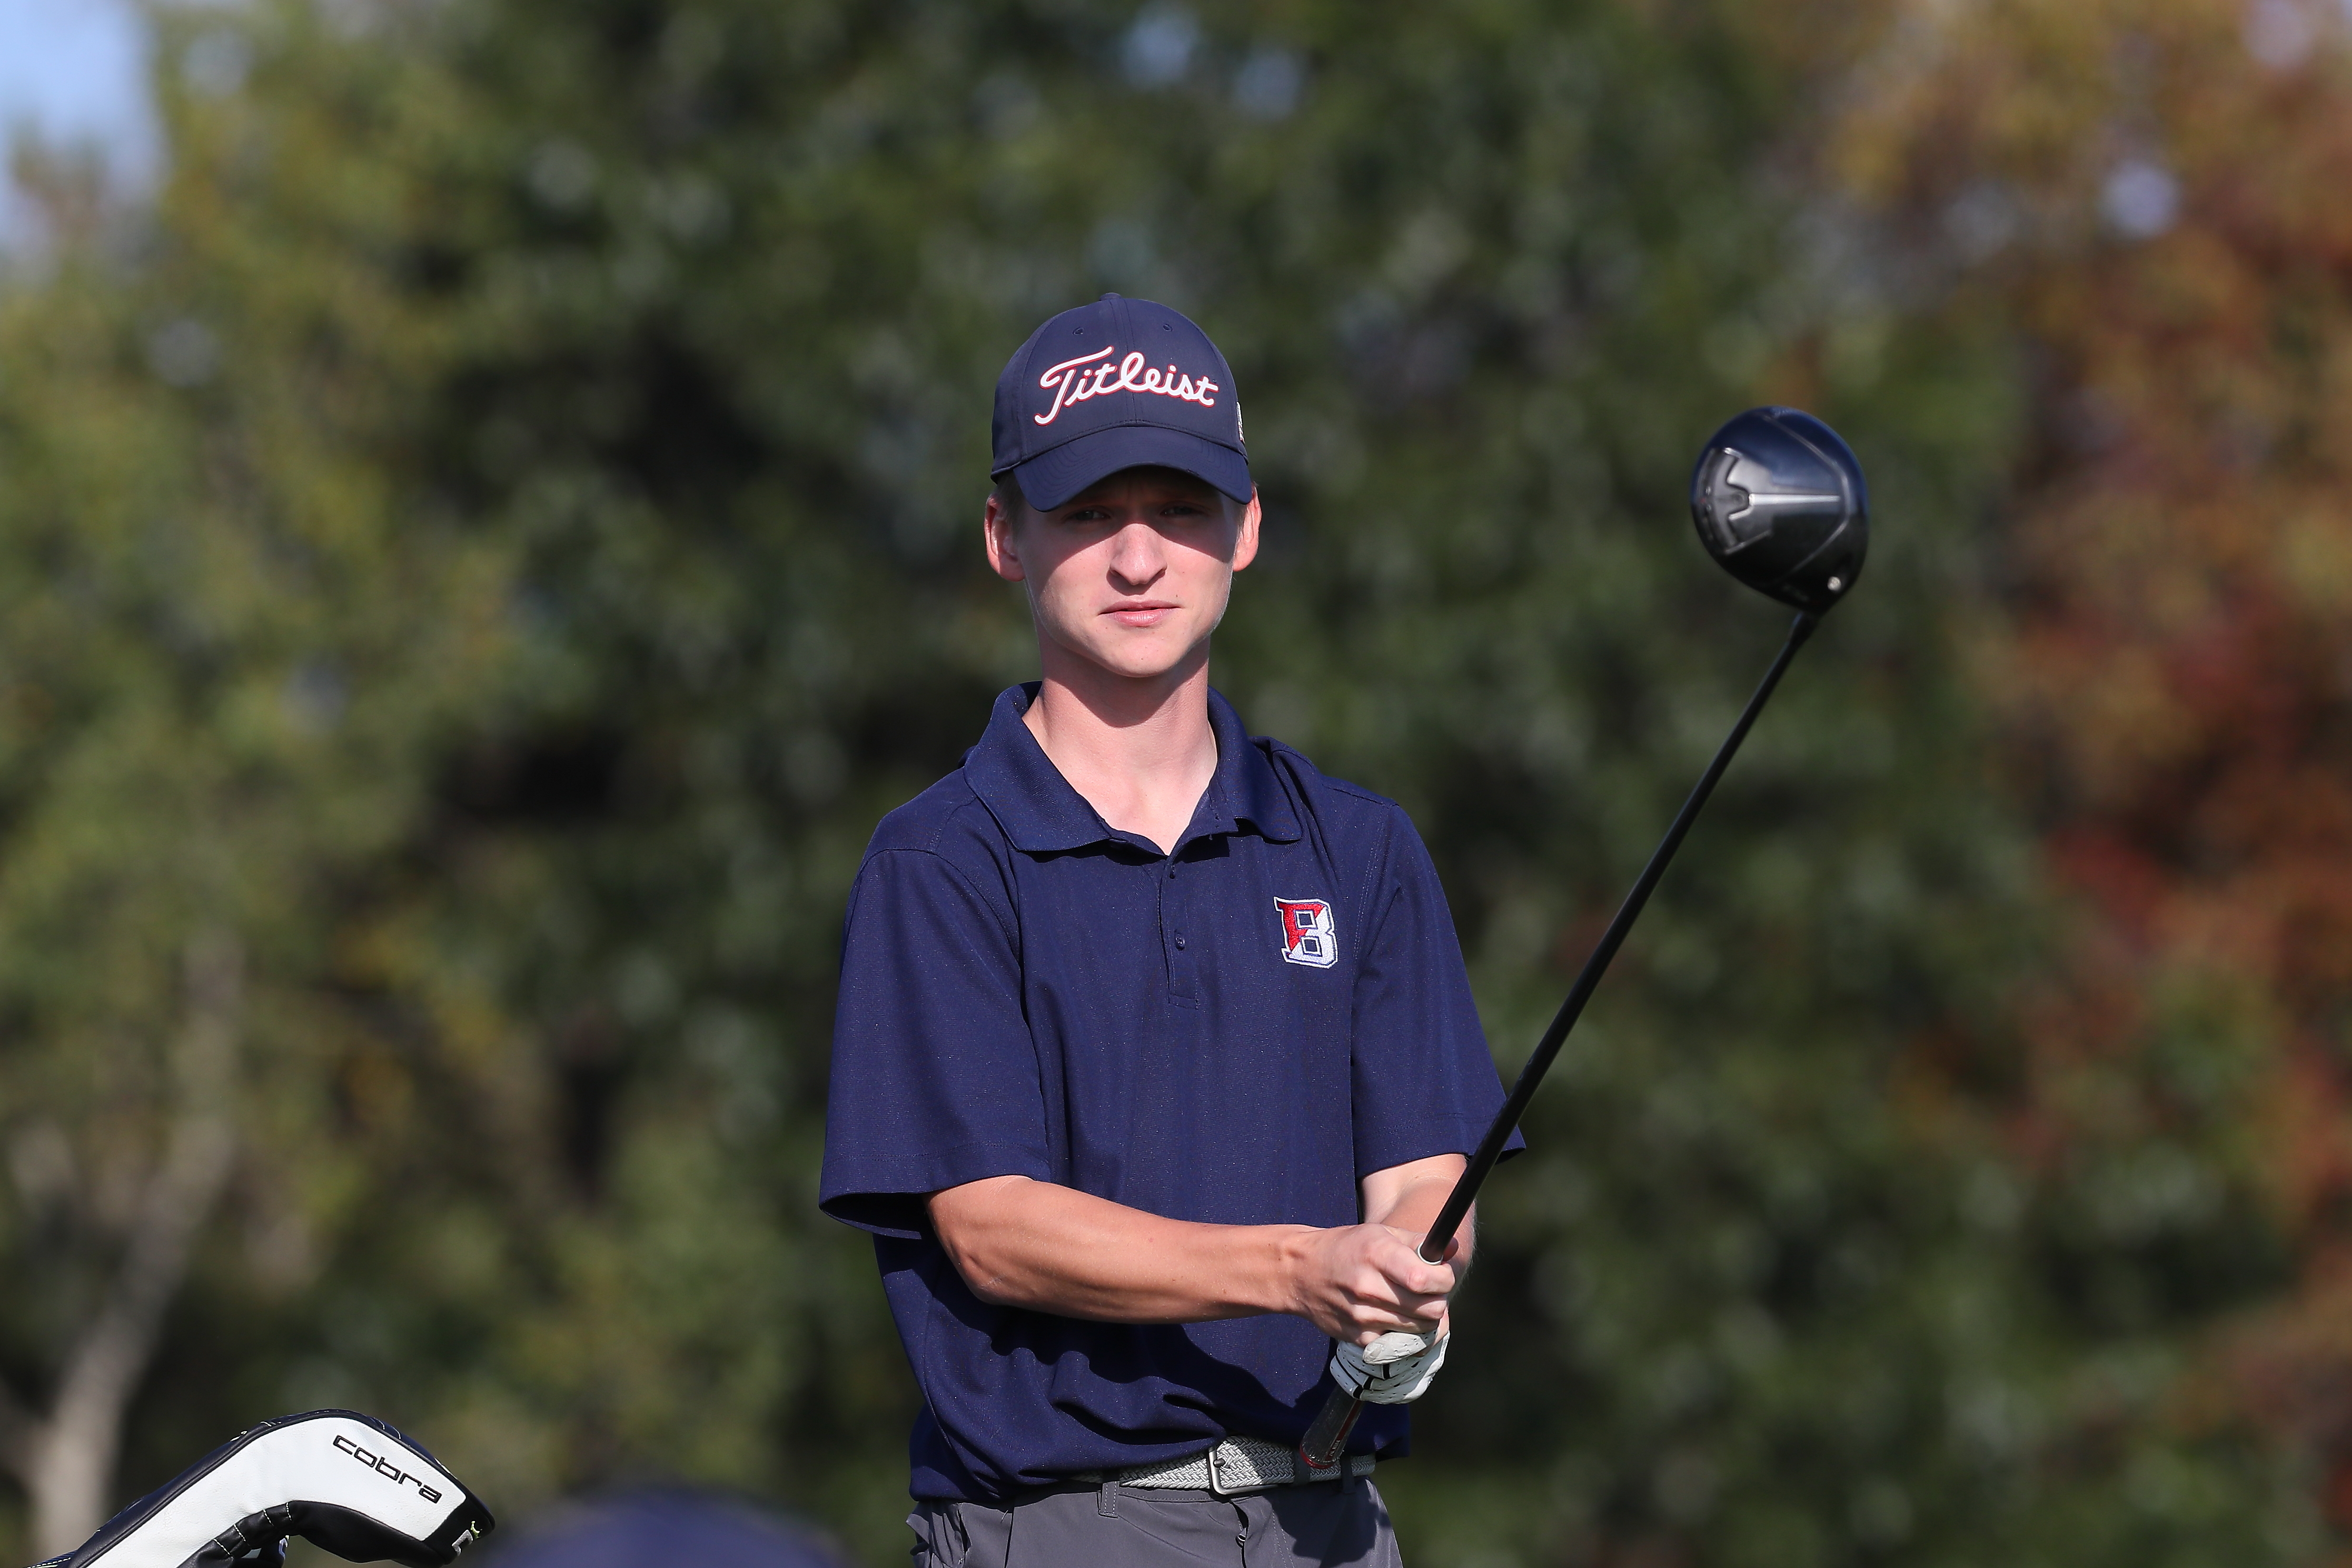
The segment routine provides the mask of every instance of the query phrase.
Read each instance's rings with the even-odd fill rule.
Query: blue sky
[[[131,0],[0,0],[0,132],[12,138],[28,128],[50,141],[92,144],[103,149],[119,188],[136,189],[152,178],[160,154],[145,83],[146,29]],[[24,237],[26,216],[8,201],[0,200],[0,244]]]

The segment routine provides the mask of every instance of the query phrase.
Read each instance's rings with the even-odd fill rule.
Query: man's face
[[[1233,573],[1248,565],[1255,554],[1260,510],[1255,498],[1239,506],[1201,479],[1168,468],[1123,469],[1048,512],[1024,508],[1013,518],[992,497],[984,522],[991,564],[1003,578],[1025,583],[1045,658],[1066,656],[1121,677],[1147,679],[1166,675],[1204,655],[1207,640],[1227,608]]]

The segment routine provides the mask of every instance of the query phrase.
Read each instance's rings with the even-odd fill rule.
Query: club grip
[[[1348,1441],[1362,1408],[1361,1400],[1335,1386],[1301,1442],[1298,1457],[1312,1471],[1325,1471],[1339,1464]]]

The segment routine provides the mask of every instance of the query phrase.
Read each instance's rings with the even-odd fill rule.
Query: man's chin
[[[1100,667],[1108,676],[1139,685],[1156,685],[1178,682],[1190,673],[1190,661],[1180,658],[1164,661],[1103,663]]]
[[[1199,665],[1198,654],[1206,651],[1195,646],[1171,647],[1129,645],[1091,646],[1071,650],[1078,656],[1072,663],[1093,668],[1070,669],[1069,679],[1108,679],[1146,685],[1181,680]]]

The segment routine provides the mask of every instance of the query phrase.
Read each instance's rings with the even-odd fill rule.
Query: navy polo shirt
[[[926,1403],[912,1436],[912,1492],[919,1499],[992,1500],[1066,1477],[1181,1458],[1228,1434],[1297,1442],[1327,1392],[1328,1340],[1307,1320],[1280,1314],[1189,1325],[1114,1325],[983,1303],[967,1288],[928,1225],[925,1194],[1010,1173],[1060,1184],[1166,1217],[1221,1224],[1357,1224],[1361,1176],[1423,1157],[1471,1151],[1502,1100],[1442,890],[1425,849],[1401,807],[1318,772],[1287,746],[1250,737],[1222,696],[1209,696],[1219,764],[1174,855],[1109,826],[1061,776],[1022,721],[1035,686],[1008,689],[961,767],[881,822],[855,883],[846,921],[820,1205],[874,1236],[889,1305]],[[1406,1410],[1372,1406],[1356,1427],[1352,1449],[1402,1453]]]

